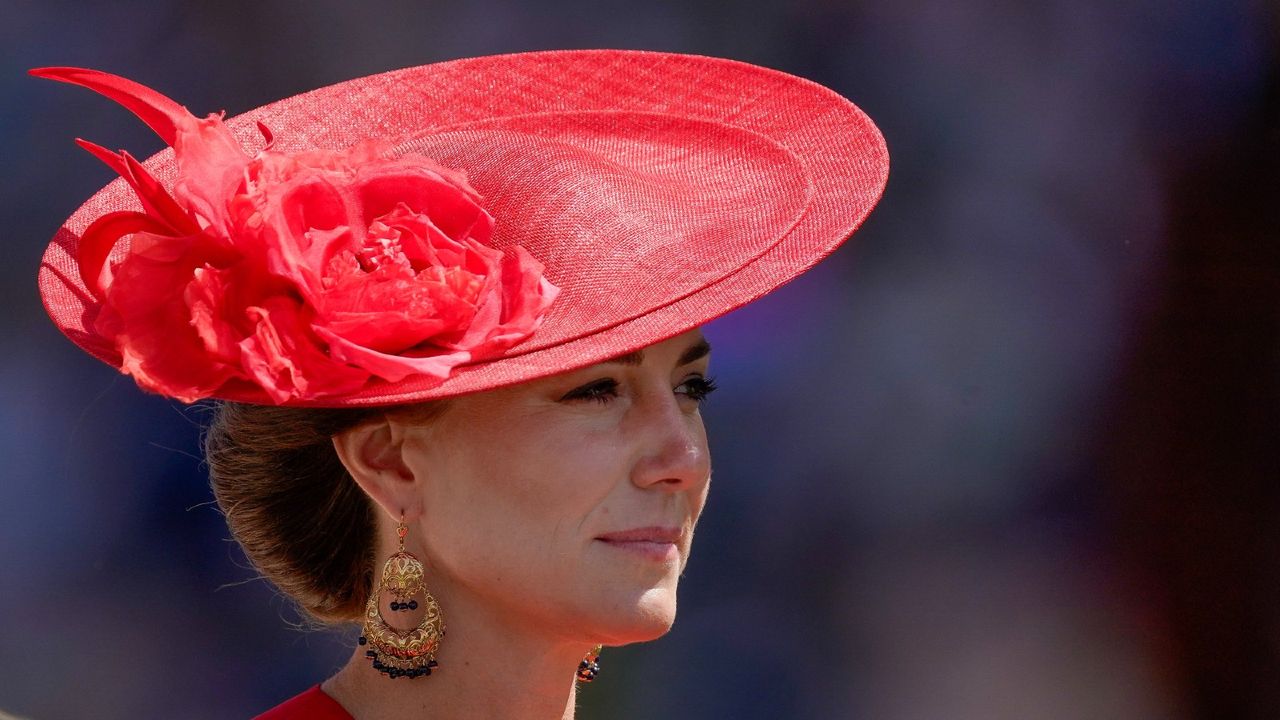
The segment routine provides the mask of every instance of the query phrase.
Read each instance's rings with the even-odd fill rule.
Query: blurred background
[[[652,644],[605,651],[601,678],[583,693],[581,718],[1167,719],[1280,717],[1280,29],[1275,5],[1251,1],[1051,0],[1046,2],[790,0],[755,2],[585,0],[344,3],[5,0],[0,10],[0,208],[11,257],[0,265],[0,709],[32,718],[247,718],[325,678],[349,656],[351,631],[300,631],[298,614],[247,567],[212,502],[197,451],[203,413],[146,394],[63,339],[42,312],[34,281],[41,253],[63,220],[112,174],[71,142],[78,135],[146,157],[162,144],[125,111],[87,91],[26,78],[28,67],[72,63],[119,73],[170,94],[198,114],[224,109],[231,115],[301,91],[370,73],[459,57],[545,48],[627,47],[728,56],[810,77],[853,99],[878,122],[894,162],[885,199],[853,241],[802,279],[708,327],[721,391],[706,406],[717,476],[670,635]]]

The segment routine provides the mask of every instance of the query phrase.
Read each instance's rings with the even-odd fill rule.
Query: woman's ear
[[[404,426],[383,416],[372,422],[364,423],[335,435],[332,441],[338,457],[357,484],[377,503],[392,516],[399,517],[402,511],[409,506],[415,478],[413,471],[404,460]]]

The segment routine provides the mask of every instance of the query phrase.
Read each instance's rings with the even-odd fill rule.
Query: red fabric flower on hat
[[[411,375],[446,379],[456,366],[498,354],[533,334],[559,290],[542,276],[543,266],[519,245],[504,252],[488,245],[494,222],[463,174],[418,155],[391,156],[388,145],[367,143],[343,151],[317,150],[290,154],[271,150],[271,133],[262,127],[268,146],[251,157],[215,114],[199,119],[171,100],[143,86],[109,74],[72,68],[45,68],[31,73],[91,88],[129,108],[173,147],[178,176],[171,195],[133,157],[79,141],[131,183],[144,211],[113,212],[98,219],[81,235],[78,258],[83,282],[102,304],[93,329],[113,342],[121,357],[121,368],[144,388],[188,402],[213,396],[230,383],[253,383],[276,403],[319,400],[355,392],[376,377],[393,383]],[[132,236],[126,254],[109,264],[113,248],[124,236]]]

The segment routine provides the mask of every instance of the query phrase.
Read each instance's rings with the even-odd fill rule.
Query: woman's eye
[[[683,394],[699,403],[703,402],[718,387],[713,378],[700,376],[696,376],[688,379],[677,388],[678,393],[684,387]]]
[[[566,400],[594,400],[600,402],[607,402],[618,395],[618,383],[614,379],[605,378],[588,384],[571,391],[561,399]]]

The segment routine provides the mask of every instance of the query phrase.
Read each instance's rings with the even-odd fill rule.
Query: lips
[[[677,527],[652,526],[608,533],[595,538],[607,546],[635,557],[667,563],[679,563],[681,555],[678,543],[683,535],[681,529]]]
[[[681,527],[674,527],[651,526],[609,533],[596,537],[606,542],[624,543],[629,542],[676,543],[680,540],[682,533]]]

